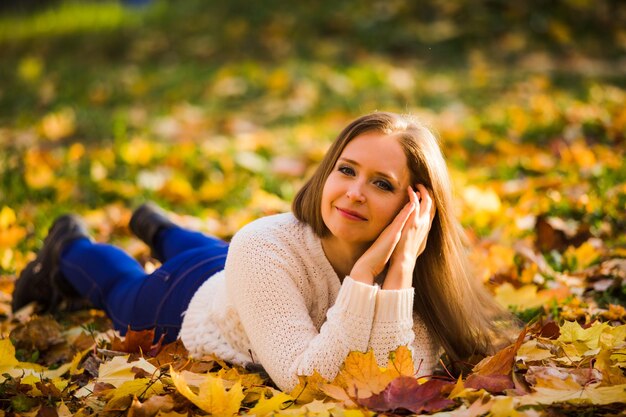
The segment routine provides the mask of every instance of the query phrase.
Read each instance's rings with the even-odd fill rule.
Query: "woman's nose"
[[[365,201],[365,196],[362,189],[362,184],[358,183],[359,182],[354,182],[348,189],[346,193],[347,197],[352,201],[361,203]]]

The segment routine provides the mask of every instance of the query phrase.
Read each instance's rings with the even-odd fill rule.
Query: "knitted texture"
[[[349,352],[373,350],[380,366],[386,366],[389,352],[401,345],[409,345],[421,375],[430,373],[435,363],[437,348],[421,320],[412,313],[414,289],[382,290],[378,286],[363,284],[345,276],[342,283],[324,254],[320,240],[309,226],[299,221],[290,213],[262,218],[247,225],[233,237],[228,253],[225,270],[208,279],[194,295],[184,316],[180,337],[191,354],[197,358],[208,353],[241,365],[251,362],[260,363],[280,389],[288,391],[298,384],[297,375],[311,375],[315,369],[327,379],[333,379]]]

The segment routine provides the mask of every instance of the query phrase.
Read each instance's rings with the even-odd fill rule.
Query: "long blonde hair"
[[[412,184],[422,183],[430,190],[437,209],[424,251],[416,260],[413,277],[415,292],[414,310],[425,322],[430,332],[445,350],[454,364],[467,359],[473,355],[488,355],[498,347],[496,321],[499,317],[510,321],[510,315],[500,307],[477,279],[471,274],[466,254],[465,234],[453,211],[452,187],[445,161],[436,138],[428,128],[411,117],[385,112],[376,112],[359,118],[348,125],[338,136],[313,175],[297,194],[292,204],[292,209],[296,218],[310,225],[318,237],[327,237],[330,232],[324,223],[321,214],[321,198],[325,182],[347,144],[356,137],[366,132],[375,131],[398,138],[408,160]]]

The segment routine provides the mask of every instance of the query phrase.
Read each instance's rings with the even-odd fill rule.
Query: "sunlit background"
[[[417,114],[437,131],[453,173],[459,215],[468,232],[482,278],[495,284],[529,285],[528,307],[538,307],[536,292],[559,287],[557,274],[578,271],[609,257],[626,257],[626,169],[623,160],[626,123],[626,5],[618,0],[502,1],[387,0],[366,2],[335,0],[309,2],[187,1],[54,1],[2,2],[0,10],[0,266],[5,282],[10,282],[34,254],[54,216],[70,210],[84,215],[98,240],[119,243],[146,262],[147,251],[125,228],[133,207],[148,199],[161,203],[183,224],[227,238],[246,222],[262,215],[288,210],[291,198],[321,158],[331,140],[350,119],[378,109]],[[536,258],[522,256],[519,246],[530,249]],[[606,299],[625,296],[619,288]]]
[[[154,415],[174,409],[173,415],[194,415],[200,411],[186,397],[210,414],[371,415],[353,408],[354,404],[392,413],[412,399],[414,412],[446,409],[455,415],[525,416],[552,415],[618,415],[624,409],[626,311],[626,2],[619,0],[448,0],[318,1],[169,0],[100,1],[0,0],[0,415]],[[118,244],[152,272],[160,264],[126,226],[134,207],[149,199],[160,203],[179,224],[229,239],[241,226],[259,216],[290,210],[290,201],[345,123],[375,109],[415,114],[437,132],[453,176],[456,210],[464,228],[475,273],[501,304],[531,326],[526,336],[457,380],[442,375],[420,386],[414,376],[394,379],[429,394],[420,395],[387,384],[389,375],[412,375],[414,367],[406,350],[393,353],[386,372],[361,352],[349,357],[333,386],[320,397],[320,375],[305,378],[291,395],[274,390],[268,378],[210,359],[190,361],[182,345],[169,346],[155,359],[162,373],[145,359],[155,352],[149,332],[130,333],[123,342],[111,335],[111,324],[96,310],[37,316],[29,305],[13,316],[10,306],[14,281],[39,248],[53,219],[63,212],[81,213],[97,241]],[[376,382],[390,403],[378,409],[343,391],[356,374],[368,389]],[[142,353],[146,357],[128,364],[124,352]],[[200,388],[194,392],[186,384],[193,379]]]

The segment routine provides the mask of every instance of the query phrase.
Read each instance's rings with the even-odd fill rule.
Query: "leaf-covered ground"
[[[156,2],[137,10],[112,2],[50,2],[48,8],[0,7],[0,333],[0,415],[230,415],[234,414],[355,416],[423,413],[460,416],[623,415],[626,401],[626,169],[624,162],[626,122],[626,9],[618,1],[508,2],[387,1],[366,3],[328,0],[286,7],[278,2],[251,3],[233,0],[222,5],[199,2]],[[150,333],[132,333],[121,341],[99,311],[66,312],[54,317],[33,315],[30,307],[12,315],[9,303],[14,280],[35,254],[55,216],[70,211],[83,214],[96,240],[120,245],[151,270],[159,265],[126,227],[133,207],[148,199],[161,203],[178,223],[228,239],[240,226],[262,215],[283,211],[340,128],[355,116],[378,109],[416,113],[437,130],[455,182],[457,211],[467,231],[476,274],[501,302],[528,324],[516,343],[478,364],[468,375],[453,379],[442,365],[435,378],[413,373],[412,360],[401,347],[382,370],[368,353],[352,353],[334,382],[313,375],[291,393],[279,392],[262,373],[232,367],[216,358],[190,360],[182,345],[152,345]]]

